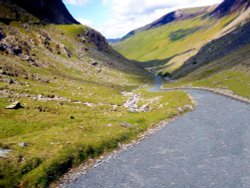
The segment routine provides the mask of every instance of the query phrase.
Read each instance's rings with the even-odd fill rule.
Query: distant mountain
[[[117,38],[115,39],[107,39],[108,42],[112,44],[112,43],[116,43],[120,41],[121,39],[122,38]]]
[[[249,22],[250,16],[249,0],[226,0],[220,4],[208,7],[178,10],[170,13],[147,25],[136,30],[130,32],[117,43],[113,44],[113,47],[127,58],[143,62],[142,65],[156,72],[160,72],[167,75],[176,73],[185,67],[185,70],[195,70],[192,68],[188,69],[189,64],[185,65],[186,61],[188,63],[190,58],[194,56],[199,52],[199,57],[209,57],[209,50],[200,52],[199,50],[204,46],[210,42],[226,35],[226,38],[230,43],[230,38],[233,38],[232,44],[226,47],[222,45],[219,45],[224,49],[217,49],[210,54],[210,57],[220,58],[228,53],[235,51],[243,46],[243,43],[239,43],[240,40],[244,41],[248,43],[248,40],[243,40],[250,35],[246,32],[238,32],[240,37],[238,40],[236,35],[227,35],[228,34],[233,32],[238,28]],[[192,65],[194,67],[202,66],[205,62]],[[212,43],[217,46],[218,46],[218,43]]]
[[[147,25],[132,31],[131,31],[119,40],[121,41],[125,40],[130,37],[139,32],[152,29],[155,28],[171,23],[175,21],[184,20],[196,17],[205,13],[209,10],[210,7],[200,7],[196,8],[192,8],[177,10],[169,13],[165,15],[153,22]]]

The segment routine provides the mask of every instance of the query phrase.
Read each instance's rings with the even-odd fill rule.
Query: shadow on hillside
[[[210,42],[203,46],[197,54],[189,59],[184,63],[182,67],[175,71],[173,75],[175,79],[177,78],[181,78],[197,70],[203,66],[208,65],[229,55],[230,54],[235,52],[236,54],[232,54],[236,57],[233,61],[226,60],[224,61],[228,63],[223,65],[222,67],[217,67],[217,72],[219,68],[223,70],[224,69],[229,67],[230,68],[238,64],[242,58],[241,56],[237,56],[237,52],[235,51],[241,48],[247,48],[250,43],[250,34],[249,36],[250,28],[250,23],[248,23],[236,29],[236,30]],[[246,59],[244,54],[243,59]],[[246,64],[246,62],[248,61],[244,60]]]
[[[190,49],[188,50],[183,52],[172,56],[164,59],[156,59],[148,61],[142,62],[140,62],[144,68],[149,69],[154,69],[156,71],[160,70],[164,68],[167,68],[172,65],[167,64],[174,58],[185,54],[191,52],[189,51],[193,51],[195,49]]]

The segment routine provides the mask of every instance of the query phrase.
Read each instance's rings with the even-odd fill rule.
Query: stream
[[[155,76],[154,80],[155,82],[154,86],[148,90],[151,92],[160,92],[162,90],[161,86],[162,88],[163,82],[162,77],[160,76]]]

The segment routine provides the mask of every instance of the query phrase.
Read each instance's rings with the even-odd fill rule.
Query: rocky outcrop
[[[31,14],[35,16],[41,20],[41,21],[46,23],[61,24],[78,24],[78,22],[74,19],[66,8],[62,1],[63,0],[52,0],[54,1],[46,0],[34,0],[30,1],[24,0],[9,0],[12,2],[16,4]]]
[[[93,29],[89,28],[87,28],[85,32],[86,33],[84,33],[80,35],[78,35],[79,39],[81,39],[83,41],[85,40],[90,43],[94,43],[98,49],[99,50],[107,52],[111,49],[105,37],[100,33]]]

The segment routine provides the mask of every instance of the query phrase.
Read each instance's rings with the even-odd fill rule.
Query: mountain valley
[[[155,85],[156,89],[148,89],[154,86],[154,78],[165,80],[163,87],[168,89],[186,87],[193,87],[217,89],[223,90],[250,100],[250,4],[248,0],[226,0],[219,5],[184,9],[174,11],[141,28],[132,31],[120,39],[107,39],[99,32],[88,26],[80,24],[68,11],[62,0],[34,0],[30,2],[23,0],[0,0],[0,159],[0,187],[6,188],[17,187],[56,187],[59,179],[71,169],[77,167],[83,163],[88,163],[113,151],[132,141],[136,141],[146,131],[156,128],[159,124],[193,110],[196,104],[193,98],[186,91],[176,90],[165,92],[160,90],[161,84]]]

